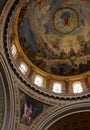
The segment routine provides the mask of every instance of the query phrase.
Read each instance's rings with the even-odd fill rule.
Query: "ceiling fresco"
[[[30,0],[27,5],[26,5],[21,9],[18,20],[18,35],[20,44],[24,52],[31,62],[42,70],[48,73],[61,76],[71,76],[79,74],[81,74],[90,70],[90,25],[89,27],[90,21],[90,0]]]

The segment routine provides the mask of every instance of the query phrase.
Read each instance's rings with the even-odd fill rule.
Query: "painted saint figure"
[[[64,25],[68,25],[69,20],[68,17],[64,17],[63,21]]]
[[[66,11],[68,12],[63,13],[61,17],[63,21],[62,21],[64,25],[68,25],[69,23],[69,19],[71,16],[70,17],[70,12]]]
[[[76,54],[73,48],[71,48],[69,53],[69,57],[73,57],[77,55]]]
[[[33,116],[32,105],[28,105],[30,106],[28,107],[25,101],[24,107],[24,111],[23,115],[21,119],[21,123],[26,124],[24,125],[29,125],[32,121],[33,120]]]
[[[60,59],[67,59],[67,54],[66,53],[62,48],[62,50],[60,54]]]

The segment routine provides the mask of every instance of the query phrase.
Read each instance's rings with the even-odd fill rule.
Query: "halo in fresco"
[[[77,26],[78,24],[79,19],[78,18],[78,14],[76,13],[77,12],[70,8],[63,8],[57,11],[56,12],[54,16],[54,25],[57,31],[61,32],[62,33],[66,33],[64,34],[72,32]]]
[[[24,6],[21,10],[18,21],[18,35],[20,43],[21,46],[25,54],[32,63],[39,68],[44,71],[51,74],[62,76],[71,76],[84,73],[85,72],[90,71],[90,0],[30,0],[27,5]]]

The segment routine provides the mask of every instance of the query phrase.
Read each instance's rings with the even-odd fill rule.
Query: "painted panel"
[[[31,124],[37,116],[41,115],[39,114],[43,112],[43,107],[44,109],[43,103],[40,103],[40,102],[33,99],[25,94],[21,92],[20,93],[20,122],[25,125],[27,126]]]
[[[20,44],[27,57],[29,58],[31,62],[42,70],[49,73],[57,75],[67,76],[81,74],[90,70],[90,26],[89,28],[90,20],[90,1],[88,0],[59,0],[60,1],[52,0],[31,0],[27,5],[23,7],[20,13],[18,21],[18,31]]]

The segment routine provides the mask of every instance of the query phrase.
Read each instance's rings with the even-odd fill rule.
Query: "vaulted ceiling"
[[[48,130],[89,130],[90,128],[89,122],[90,116],[90,112],[82,112],[63,117],[62,119],[53,119],[57,115],[53,115],[52,111],[56,110],[60,108],[66,104],[71,103],[83,102],[90,97],[89,90],[90,92],[90,26],[89,28],[90,20],[90,0],[58,0],[60,1],[54,0],[23,0],[19,1],[15,0],[11,4],[9,9],[7,5],[7,14],[5,13],[5,20],[3,16],[1,21],[4,21],[2,25],[3,31],[2,33],[3,37],[1,40],[3,44],[0,47],[5,54],[3,54],[10,72],[12,81],[14,81],[12,89],[15,89],[15,95],[11,94],[11,95],[15,96],[15,106],[16,113],[14,113],[17,119],[17,129],[22,129],[35,128],[33,124],[26,124],[21,121],[24,113],[24,106],[27,100],[27,104],[28,110],[31,103],[35,113],[38,108],[42,108],[41,112],[37,115],[41,114],[40,117],[36,118],[36,122],[35,125],[39,127],[41,124],[46,125],[43,119],[44,116],[51,119],[51,120]],[[7,0],[3,0],[0,3],[0,12],[1,12]],[[74,94],[73,88],[76,84],[77,90]],[[50,114],[52,114],[52,119]],[[41,123],[38,121],[43,121]]]
[[[53,124],[47,129],[49,130],[90,130],[90,122],[89,124],[90,116],[90,112],[83,112],[85,113],[81,112],[79,113],[73,114],[69,116],[65,117],[64,118],[59,120]]]
[[[89,68],[90,52],[90,30],[89,26],[90,20],[90,8],[89,10],[90,5],[90,1],[86,0],[75,0],[77,1],[71,0],[61,0],[57,1],[53,0],[32,0],[34,1],[29,1],[26,5],[22,6],[18,19],[18,35],[20,44],[25,54],[32,63],[39,68],[44,71],[51,74],[62,76],[71,76],[83,73],[89,71],[90,67]]]

